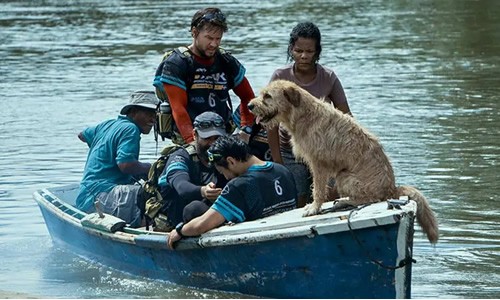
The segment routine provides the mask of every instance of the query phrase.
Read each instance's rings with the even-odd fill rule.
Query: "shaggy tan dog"
[[[397,199],[401,196],[406,196],[417,202],[417,220],[431,243],[436,243],[438,239],[438,224],[433,212],[424,196],[415,187],[405,186],[396,187],[394,173],[390,162],[377,138],[361,126],[351,117],[342,113],[331,105],[316,98],[309,93],[292,82],[281,80],[272,82],[260,92],[260,96],[250,102],[249,107],[253,114],[257,116],[257,121],[269,127],[281,124],[288,130],[292,137],[293,152],[297,159],[303,160],[309,167],[313,176],[313,203],[307,207],[304,216],[312,215],[320,213],[322,203],[327,200],[328,190],[327,184],[330,177],[335,178],[337,190],[341,198],[335,205],[336,210],[350,205],[357,206],[368,203],[384,201],[388,199]]]

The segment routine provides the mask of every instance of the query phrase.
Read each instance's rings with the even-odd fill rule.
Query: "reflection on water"
[[[49,295],[52,297],[75,298],[93,298],[97,297],[116,298],[121,298],[132,295],[137,298],[239,298],[248,296],[234,293],[224,293],[216,291],[188,288],[157,280],[148,280],[147,278],[134,276],[111,269],[92,261],[88,261],[61,250],[55,249],[51,249],[50,254],[40,267],[43,271],[42,277],[49,282],[56,283],[62,287],[59,294]],[[56,259],[53,257],[61,257]]]
[[[412,296],[416,298],[494,298],[500,296],[500,248],[499,205],[495,198],[500,192],[497,170],[500,153],[499,97],[500,85],[500,2],[493,0],[471,1],[463,0],[425,1],[284,1],[254,4],[244,1],[222,1],[216,3],[227,13],[230,28],[223,41],[224,47],[232,51],[245,65],[250,82],[256,92],[265,85],[274,69],[285,64],[289,30],[297,21],[312,20],[321,28],[323,36],[322,63],[334,69],[341,80],[356,119],[379,137],[392,161],[399,184],[417,185],[427,196],[439,218],[442,238],[436,248],[430,247],[418,228],[416,233]],[[53,247],[39,211],[31,197],[32,192],[41,188],[78,181],[81,176],[87,149],[75,136],[82,128],[116,116],[131,91],[151,87],[152,76],[164,50],[189,43],[188,24],[193,13],[205,4],[198,2],[170,1],[6,1],[0,3],[0,59],[0,144],[3,150],[0,165],[0,290],[23,292],[40,297],[97,297],[230,298],[232,294],[184,288],[168,283],[158,283],[113,271]],[[142,158],[151,160],[156,157],[156,146],[151,135],[142,139]]]

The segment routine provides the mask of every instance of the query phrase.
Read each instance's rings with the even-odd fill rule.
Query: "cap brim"
[[[157,106],[158,105],[152,104],[127,104],[121,109],[120,114],[124,115],[127,114],[131,107],[136,106],[138,106],[153,110],[156,110]]]
[[[226,131],[224,129],[220,128],[210,128],[202,130],[200,129],[196,129],[197,131],[198,136],[204,139],[209,138],[215,136],[223,136],[227,135]]]

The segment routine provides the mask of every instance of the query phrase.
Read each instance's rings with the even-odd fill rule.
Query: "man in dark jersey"
[[[195,142],[186,147],[182,147],[171,153],[166,163],[164,170],[159,178],[158,183],[164,204],[160,212],[167,217],[165,226],[171,228],[183,220],[189,220],[204,213],[220,194],[227,181],[222,174],[218,172],[213,165],[209,164],[207,151],[217,138],[226,134],[222,117],[215,113],[211,112],[205,112],[196,117],[193,124],[194,128],[192,132]],[[193,202],[200,204],[190,205]]]
[[[185,224],[181,222],[169,233],[168,246],[173,249],[173,244],[185,236],[197,236],[219,226],[225,222],[232,222],[236,223],[258,219],[296,208],[297,202],[297,194],[294,181],[290,171],[282,165],[264,161],[250,154],[248,145],[237,138],[230,136],[224,136],[217,139],[208,150],[209,161],[214,164],[217,170],[230,180],[212,206],[202,215],[193,219]]]
[[[223,34],[227,29],[226,17],[218,8],[205,8],[195,13],[192,19],[190,30],[193,40],[192,44],[187,47],[181,47],[175,50],[164,59],[157,69],[153,84],[161,94],[166,94],[169,100],[175,124],[173,142],[180,144],[193,142],[192,131],[192,123],[196,116],[206,111],[212,111],[222,116],[226,123],[228,133],[234,129],[231,123],[232,107],[229,91],[232,89],[241,101],[241,123],[243,127],[240,137],[247,142],[251,133],[251,127],[253,123],[253,116],[248,109],[248,102],[255,97],[252,89],[245,75],[245,69],[235,57],[219,48]]]

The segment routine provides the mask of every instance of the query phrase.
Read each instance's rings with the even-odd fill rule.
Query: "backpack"
[[[160,191],[158,181],[166,166],[167,161],[172,153],[181,148],[185,148],[192,159],[196,162],[198,159],[195,147],[191,144],[186,144],[181,146],[176,144],[172,144],[165,147],[161,152],[161,156],[152,164],[148,174],[147,181],[143,184],[144,196],[144,207],[143,211],[146,218],[146,227],[152,223],[155,231],[171,231],[175,225],[170,223],[165,215],[160,212],[165,203]]]
[[[194,67],[192,55],[187,47],[181,46],[165,53],[159,66],[156,72],[156,75],[153,84],[157,98],[162,102],[170,104],[169,101],[168,96],[163,86],[163,84],[158,78],[163,68],[163,64],[166,59],[175,52],[180,55],[181,58],[187,62],[188,66],[188,74],[186,84],[187,89],[190,89],[193,83],[194,71]],[[178,144],[184,144],[184,141],[180,135],[174,131],[174,120],[170,109],[167,113],[160,113],[155,126],[155,131],[159,133],[163,140],[166,138],[171,139]],[[221,64],[222,68],[226,74],[229,74],[228,70],[230,53],[221,48],[219,48],[217,55],[221,56]],[[227,76],[228,83],[229,87],[234,85],[234,76]],[[230,131],[234,130],[234,126],[231,117],[228,126]],[[233,111],[232,102],[228,100],[228,104],[231,114]]]

